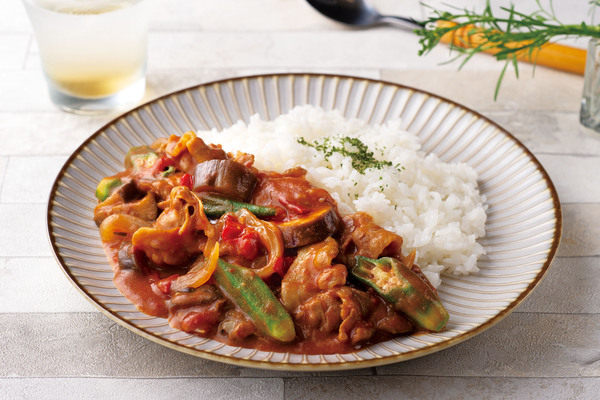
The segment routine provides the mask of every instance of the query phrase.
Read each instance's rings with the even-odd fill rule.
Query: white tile
[[[44,111],[56,111],[57,109],[51,102],[48,93],[46,83],[41,70],[23,71],[0,71],[0,111],[5,112]]]
[[[442,64],[449,59],[448,49],[444,47],[436,48],[429,55],[418,57],[419,46],[417,37],[410,33],[391,28],[378,28],[371,30],[358,31],[282,32],[275,34],[249,32],[242,35],[226,32],[222,33],[206,32],[159,32],[150,35],[149,46],[149,64],[155,69],[192,68],[272,68],[276,67],[313,68],[386,68],[432,70],[454,70],[458,66]],[[487,56],[481,55],[465,65],[464,70],[468,71],[476,69],[498,71],[502,70],[502,64]]]
[[[600,313],[600,294],[598,290],[598,280],[589,278],[597,275],[598,267],[598,257],[576,257],[574,258],[556,258],[546,273],[543,283],[518,307],[520,312],[550,313],[554,312],[571,313]],[[570,239],[563,234],[563,242]],[[600,221],[597,217],[594,224]],[[564,294],[557,297],[557,293]]]
[[[460,13],[462,10],[467,9],[473,11],[482,11],[486,3],[486,0],[461,0],[449,2],[442,0],[427,0],[422,2],[423,4],[423,9],[427,17],[433,15],[435,11],[446,11],[454,13]],[[499,1],[497,0],[493,3],[495,4]]]
[[[185,0],[158,1],[154,11],[151,26],[153,30],[234,31],[256,32],[260,31],[305,30],[346,30],[345,26],[331,21],[314,10],[304,1],[290,0],[255,0],[251,2],[241,2],[234,0],[223,0],[219,2],[196,2]],[[422,7],[419,0],[371,0],[370,3],[383,14],[407,16],[419,19],[425,16],[427,7]],[[581,22],[589,9],[586,1],[556,0],[553,5],[558,18],[565,22]],[[422,2],[438,9],[448,9],[450,5],[459,9],[467,8],[479,11],[483,9],[486,0],[457,0],[450,2],[443,0],[429,0]],[[538,9],[534,1],[519,2],[517,9],[526,12],[532,12]],[[493,3],[494,9],[515,2],[510,0],[495,0]],[[265,19],[265,15],[271,16]]]
[[[600,187],[598,177],[598,171],[600,171],[600,157],[596,156],[585,157],[581,157],[565,155],[553,155],[539,154],[538,158],[550,176],[556,188],[559,198],[562,203],[597,203],[600,198]]]
[[[28,256],[32,257],[47,256],[52,255],[47,236],[46,221],[46,204],[0,204],[0,222],[1,226],[0,233],[0,256],[5,257],[11,257]]]
[[[600,314],[525,313],[516,311],[480,334],[450,348],[425,357],[377,368],[377,375],[397,375],[412,376],[416,374],[424,376],[437,377],[459,376],[532,378],[566,378],[587,377],[592,378],[600,376],[600,366],[598,362],[600,341]],[[564,296],[569,295],[561,291],[555,296]],[[519,399],[527,397],[506,397]]]
[[[0,194],[0,202],[5,203],[46,203],[54,180],[67,158],[66,156],[38,156],[36,157],[11,157],[8,163],[3,185]]]
[[[34,70],[39,71],[40,75],[42,72],[42,64],[39,52],[38,53],[37,43],[34,37],[31,42],[27,56],[24,63],[24,70]]]
[[[235,0],[222,0],[218,2],[204,1],[172,0],[157,2],[152,18],[151,29],[157,31],[223,31],[256,32],[260,31],[329,30],[346,30],[345,26],[334,22],[321,15],[305,1],[291,0],[254,0],[250,2],[242,2]],[[421,17],[419,0],[376,0],[371,3],[383,13]]]
[[[125,399],[134,400],[151,399],[159,397],[171,398],[226,399],[236,399],[279,400],[284,398],[283,379],[260,379],[252,380],[244,379],[200,378],[194,377],[163,380],[157,379],[113,379],[94,377],[84,378],[65,378],[55,379],[49,378],[39,379],[35,378],[7,379],[0,380],[0,387],[3,398],[17,400],[35,398],[39,400],[62,399]]]
[[[565,102],[560,104],[557,100],[554,104],[557,108],[571,104],[572,112],[542,111],[530,111],[517,113],[513,111],[489,112],[485,114],[518,138],[526,146],[535,153],[548,153],[578,155],[586,156],[600,154],[600,133],[593,131],[582,126],[579,122],[579,114],[577,110],[575,101],[568,101],[565,97]],[[527,104],[521,108],[526,109]]]
[[[8,157],[1,157],[0,155],[0,193],[2,187],[4,178],[6,171],[6,166],[8,162]]]
[[[4,32],[11,33],[19,32],[24,33],[30,33],[32,30],[26,11],[21,0],[6,0],[2,2],[2,12],[0,12],[0,33]]]
[[[521,378],[509,379],[489,379],[476,376],[463,378],[425,377],[420,376],[398,377],[376,377],[305,378],[285,379],[286,400],[307,399],[307,393],[311,393],[311,398],[336,400],[342,398],[346,400],[383,399],[401,399],[410,400],[433,399],[555,399],[572,399],[589,400],[596,399],[600,386],[600,378],[586,379],[579,378],[571,379],[525,379]],[[415,374],[422,372],[417,370]]]
[[[0,33],[0,54],[3,54],[0,58],[0,70],[18,70],[23,68],[29,44],[32,36],[26,33],[20,34]]]
[[[174,91],[209,82],[236,77],[262,74],[285,73],[308,73],[341,74],[357,76],[374,79],[380,79],[380,72],[376,69],[360,69],[320,68],[209,68],[187,69],[176,70],[155,68],[157,66],[150,66],[147,77],[147,89],[144,101],[149,101],[163,95],[168,94]]]
[[[48,313],[44,312],[28,313],[0,313],[0,324],[4,327],[0,344],[0,353],[5,356],[0,366],[0,382],[3,377],[11,376],[15,377],[62,378],[76,376],[97,376],[122,379],[133,378],[149,380],[155,378],[177,379],[183,377],[218,377],[241,378],[251,381],[259,381],[268,378],[278,378],[294,376],[342,376],[373,375],[373,369],[362,369],[350,371],[327,371],[320,373],[315,373],[263,370],[247,368],[208,360],[172,349],[158,344],[127,329],[100,312],[60,312]],[[232,395],[233,400],[241,397]]]
[[[134,378],[139,382],[154,378],[165,378],[163,385],[169,380],[185,377],[236,377],[240,375],[240,367],[207,360],[177,351],[153,342],[147,338],[136,334],[100,312],[69,312],[67,313],[0,313],[0,323],[3,328],[0,344],[0,352],[3,356],[0,366],[0,383],[2,378],[29,377],[58,379],[72,377],[98,377],[123,379]],[[111,399],[115,397],[91,396],[90,399]],[[56,399],[71,399],[71,396],[63,396]],[[0,388],[0,399],[3,394]],[[151,396],[146,398],[155,399]]]
[[[391,15],[407,17],[411,17],[415,19],[421,19],[423,16],[421,11],[422,9],[422,0],[369,0],[373,7],[383,15]]]
[[[479,111],[494,110],[504,110],[519,118],[527,118],[526,114],[518,113],[519,110],[567,111],[574,113],[579,112],[583,83],[583,77],[545,68],[536,68],[534,75],[530,65],[521,63],[519,78],[509,69],[504,76],[497,99],[494,99],[496,85],[501,73],[497,71],[483,70],[458,70],[458,65],[452,64],[455,69],[451,71],[442,68],[424,72],[419,69],[411,68],[404,71],[383,69],[382,79],[404,84],[437,94]],[[472,67],[481,65],[477,61]],[[481,55],[492,60],[489,56]]]
[[[204,1],[172,0],[157,2],[152,18],[151,29],[156,30],[176,30],[180,31],[189,30],[216,31],[264,31],[307,28],[314,27],[326,27],[333,24],[323,18],[312,10],[310,6],[303,1],[291,0],[256,0],[249,2],[242,2],[235,0],[222,0],[218,2]]]
[[[562,204],[563,222],[563,231],[558,256],[567,257],[600,257],[600,203],[596,201],[594,204]],[[594,265],[597,269],[598,263],[598,259],[594,259]],[[594,285],[599,282],[593,280]]]
[[[0,137],[2,137],[2,146],[0,146],[0,155],[26,156],[45,155],[69,155],[88,137],[112,119],[115,115],[99,116],[84,116],[63,112],[57,110],[46,112],[19,112],[15,113],[5,112],[0,112]]]
[[[70,282],[54,258],[46,257],[27,257],[25,258],[0,258],[0,313],[41,313],[64,312],[100,312],[80,294]]]

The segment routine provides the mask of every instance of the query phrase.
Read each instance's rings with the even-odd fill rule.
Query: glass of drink
[[[151,0],[23,0],[34,29],[44,72],[52,101],[63,110],[86,114],[97,114],[123,110],[131,107],[141,100],[145,91],[145,74],[148,24]]]
[[[600,39],[592,38],[589,42],[585,69],[583,93],[580,111],[580,123],[586,127],[600,132]]]

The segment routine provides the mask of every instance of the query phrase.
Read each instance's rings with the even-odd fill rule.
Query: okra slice
[[[245,208],[257,217],[266,217],[275,216],[277,211],[275,208],[256,205],[234,200],[228,199],[223,197],[205,193],[197,194],[202,201],[204,207],[204,211],[207,216],[211,218],[217,218],[228,212],[236,212],[243,208]]]
[[[215,279],[224,292],[247,314],[254,323],[259,332],[282,342],[289,342],[295,339],[296,335],[293,322],[289,314],[269,288],[253,270],[228,263],[220,259],[213,275]]]
[[[444,328],[449,318],[449,314],[442,304],[435,291],[420,276],[397,260],[389,257],[383,257],[377,260],[361,256],[356,256],[356,264],[351,270],[351,274],[362,283],[371,287],[398,311],[408,316],[417,326],[430,331],[439,332]]]
[[[98,185],[95,194],[98,200],[102,202],[108,198],[112,192],[114,188],[121,186],[122,182],[119,178],[113,177],[106,177],[101,180]]]
[[[138,146],[130,148],[125,158],[124,162],[124,166],[128,169],[138,167],[151,160],[154,160],[158,158],[158,154],[149,146]]]

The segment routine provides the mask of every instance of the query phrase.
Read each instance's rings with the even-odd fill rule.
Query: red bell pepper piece
[[[169,295],[170,293],[172,282],[180,276],[175,274],[168,277],[160,280],[156,282],[156,285],[160,292],[165,295]]]
[[[182,175],[179,182],[181,186],[185,186],[191,189],[193,188],[193,179],[192,175],[186,173]]]
[[[232,240],[238,237],[242,233],[244,228],[242,224],[238,222],[234,215],[226,215],[224,218],[224,224],[221,233],[221,238],[226,241],[228,240]]]

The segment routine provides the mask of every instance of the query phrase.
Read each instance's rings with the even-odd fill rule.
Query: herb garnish
[[[551,0],[549,9],[544,8],[540,0],[535,0],[540,9],[530,14],[519,12],[512,3],[507,7],[500,7],[500,15],[494,13],[489,0],[481,13],[465,9],[454,8],[450,11],[433,10],[433,15],[423,23],[423,28],[414,31],[420,38],[420,46],[419,55],[427,54],[445,37],[452,36],[450,48],[458,53],[457,58],[463,58],[460,68],[478,52],[491,52],[497,60],[505,61],[504,67],[500,74],[497,84],[494,99],[498,96],[499,89],[507,67],[512,64],[518,78],[518,59],[522,59],[535,63],[537,54],[541,47],[554,38],[575,37],[591,37],[600,38],[600,25],[590,25],[583,22],[576,24],[562,24],[555,16]],[[588,0],[589,4],[595,7],[600,5],[600,0]]]
[[[395,167],[391,161],[383,160],[379,160],[374,157],[374,152],[370,150],[368,146],[359,139],[346,136],[331,137],[326,137],[321,140],[316,140],[312,143],[308,142],[303,136],[297,139],[298,143],[315,149],[323,154],[326,161],[336,152],[351,159],[352,167],[361,174],[364,174],[367,169],[375,169],[380,170],[385,167],[393,167],[400,172],[403,168],[398,163]]]

